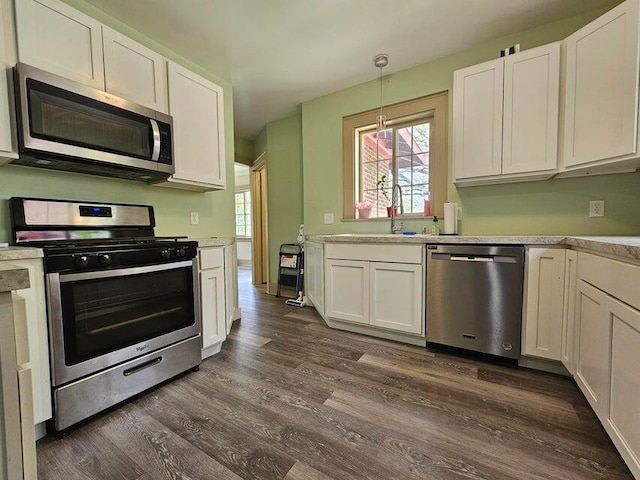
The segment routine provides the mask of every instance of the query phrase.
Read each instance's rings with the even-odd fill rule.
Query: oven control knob
[[[99,255],[98,256],[98,260],[99,264],[104,265],[110,265],[112,262],[110,255],[106,254],[101,254]]]
[[[169,249],[165,249],[160,252],[161,257],[165,259],[169,259],[171,256],[171,250]]]
[[[75,266],[83,268],[83,267],[87,267],[89,263],[89,259],[86,255],[83,255],[75,257],[73,262]]]
[[[178,257],[185,257],[187,253],[187,252],[186,248],[182,247],[176,250],[176,253]]]

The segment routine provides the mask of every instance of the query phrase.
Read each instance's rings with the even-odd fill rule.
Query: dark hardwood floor
[[[633,478],[572,379],[522,369],[505,367],[372,338],[328,329],[313,309],[290,307],[250,285],[250,271],[240,270],[241,321],[236,323],[220,354],[204,361],[199,372],[189,373],[99,417],[62,440],[50,436],[38,442],[38,470],[41,479],[123,479],[132,480],[187,479],[273,479],[304,480],[345,479],[627,479]]]

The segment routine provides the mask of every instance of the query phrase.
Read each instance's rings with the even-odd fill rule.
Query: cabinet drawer
[[[222,267],[224,266],[224,252],[222,247],[215,247],[213,248],[199,249],[199,269],[204,270]]]
[[[372,261],[398,263],[422,264],[423,245],[400,245],[378,244],[337,244],[327,243],[325,246],[325,258]]]
[[[578,278],[592,285],[627,304],[635,308],[640,310],[640,266],[635,265],[590,254],[579,252],[578,269]]]

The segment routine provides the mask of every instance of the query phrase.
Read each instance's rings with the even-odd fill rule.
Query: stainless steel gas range
[[[50,348],[55,430],[64,433],[71,426],[105,409],[185,371],[199,367],[201,346],[197,269],[195,263],[197,243],[176,239],[154,237],[155,220],[152,206],[16,198],[10,201],[14,244],[43,247]]]

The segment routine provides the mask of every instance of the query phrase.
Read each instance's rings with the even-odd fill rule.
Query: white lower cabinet
[[[334,259],[328,259],[326,263],[326,315],[331,318],[362,324],[369,324],[369,262]]]
[[[575,379],[592,407],[599,417],[606,415],[608,404],[609,383],[611,324],[608,308],[608,300],[606,294],[583,281],[579,279],[577,287],[576,314],[576,324],[577,346]]]
[[[327,245],[325,251],[325,314],[326,318],[376,327],[399,333],[414,335],[424,335],[424,306],[423,302],[425,277],[422,246]]]
[[[612,318],[611,367],[611,381],[609,415],[605,426],[636,478],[640,478],[640,375],[636,366],[640,349],[640,312],[616,301]]]
[[[199,269],[202,334],[203,349],[202,354],[203,359],[218,352],[226,336],[225,278],[224,265],[224,249],[221,247],[199,248]]]
[[[526,285],[526,296],[523,321],[524,325],[523,354],[553,360],[561,360],[562,340],[563,299],[565,271],[565,249],[537,248],[527,248]]]
[[[325,312],[324,303],[324,251],[322,243],[312,242],[307,242],[305,248],[305,265],[304,272],[307,296],[308,300],[322,316]]]
[[[640,350],[640,266],[581,252],[578,256],[578,276],[575,312],[575,380],[597,415],[634,476],[640,479],[640,377],[640,372],[637,367],[638,354]]]
[[[574,351],[575,337],[574,331],[575,325],[576,290],[577,284],[577,260],[578,256],[576,250],[566,250],[565,259],[564,299],[562,325],[562,337],[561,360],[566,369],[573,375],[575,371]]]
[[[225,300],[226,335],[230,332],[231,327],[234,320],[239,317],[238,296],[237,283],[238,285],[237,274],[237,246],[235,243],[224,247],[224,268]]]
[[[418,334],[422,333],[423,318],[422,314],[423,280],[422,265],[373,262],[370,265],[370,325],[408,333]]]
[[[3,263],[27,268],[29,272],[30,287],[15,292],[23,300],[15,304],[14,313],[17,317],[26,317],[26,330],[31,370],[31,380],[33,392],[33,420],[36,425],[48,421],[52,416],[51,389],[49,359],[49,350],[43,264],[40,258],[4,261]]]

